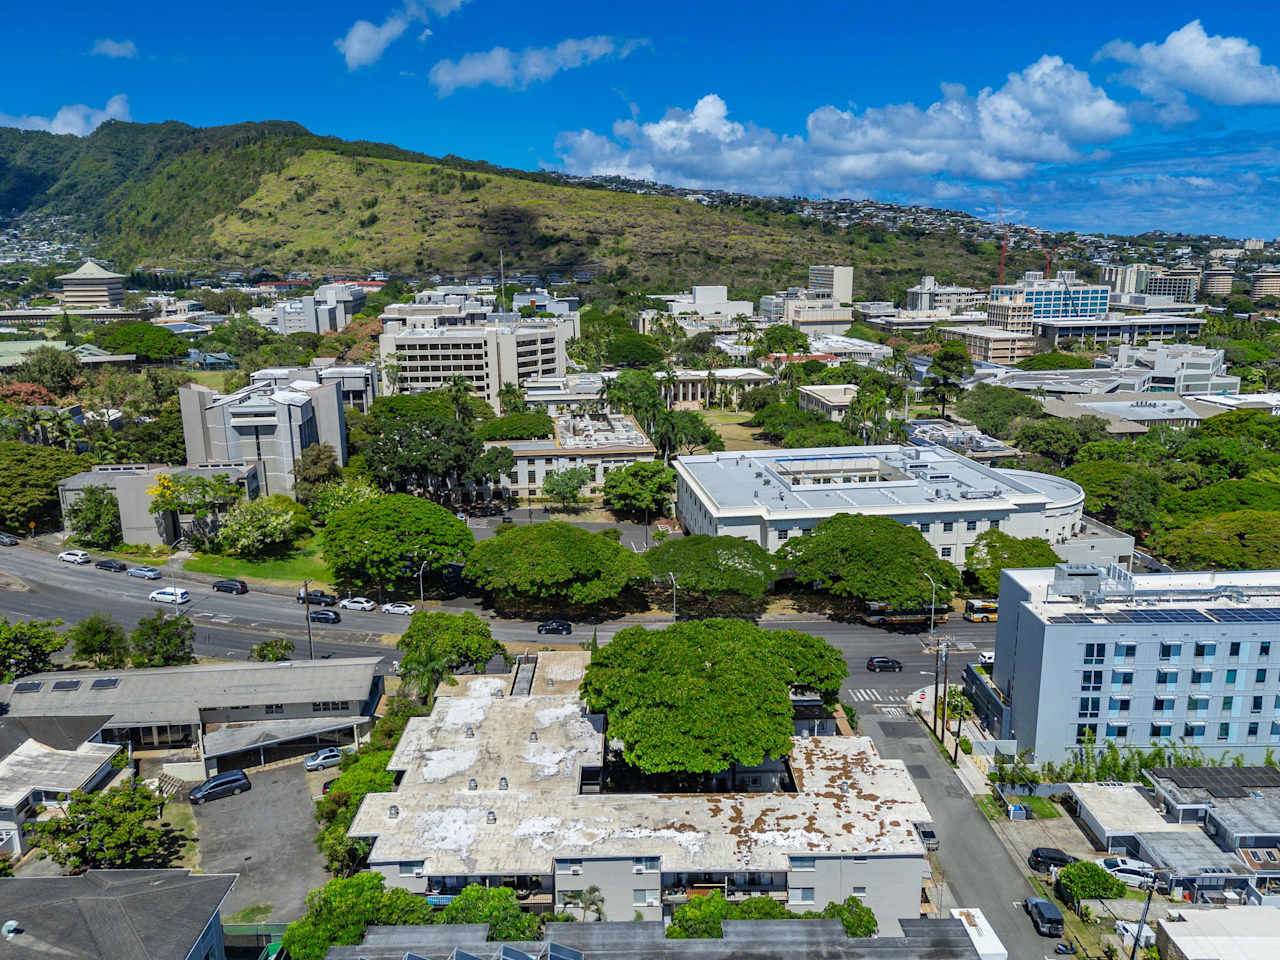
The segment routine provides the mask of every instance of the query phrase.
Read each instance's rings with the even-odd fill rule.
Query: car
[[[940,842],[932,823],[924,822],[919,822],[914,825],[923,844],[928,851],[938,850],[940,846]]]
[[[866,669],[871,672],[893,671],[901,672],[903,668],[902,662],[894,658],[882,656],[872,656],[866,662]]]
[[[514,523],[514,519],[509,516],[504,516],[500,519],[503,524],[507,524]]]
[[[19,542],[18,538],[6,533],[0,533],[0,546],[16,546]]]
[[[1030,897],[1024,901],[1024,909],[1030,918],[1037,931],[1041,936],[1060,937],[1063,931],[1063,918],[1059,909],[1052,903],[1044,898]]]
[[[310,772],[340,765],[344,753],[336,747],[326,747],[316,751],[304,759],[304,768]]]
[[[325,782],[322,787],[322,795],[328,795],[334,784],[337,782],[338,778],[334,778]]]
[[[552,619],[539,624],[537,628],[537,634],[549,634],[570,635],[572,632],[572,625],[567,621],[559,619]]]
[[[1155,880],[1154,866],[1144,861],[1123,857],[1107,857],[1094,861],[1114,877],[1120,880],[1129,886],[1140,887]]]
[[[301,588],[297,594],[297,603],[301,604],[306,603],[313,606],[329,607],[337,604],[337,597],[320,590],[303,591]]]
[[[60,552],[57,556],[58,560],[79,565],[87,564],[91,562],[90,556],[85,552],[81,550],[68,550]]]
[[[129,567],[126,571],[126,576],[141,578],[149,580],[157,580],[162,578],[160,571],[154,567],[146,566],[138,566],[136,567]]]
[[[335,611],[330,609],[321,608],[310,610],[308,615],[311,622],[336,624],[341,622],[340,614]]]
[[[376,608],[375,602],[365,597],[347,597],[339,600],[339,606],[344,609],[350,609],[364,611],[370,611]]]
[[[216,581],[212,585],[212,589],[216,592],[222,592],[237,595],[248,593],[248,586],[243,580],[235,579],[225,579]]]
[[[177,605],[185,604],[190,601],[190,593],[184,588],[165,587],[151,592],[148,599],[153,602],[171,603]]]
[[[388,602],[381,606],[381,612],[399,615],[412,615],[416,609],[413,604],[405,602]]]
[[[979,653],[979,664],[989,666],[994,665],[995,661],[995,655],[994,651],[984,651]]]
[[[191,789],[188,798],[192,806],[212,800],[228,796],[237,795],[252,788],[251,781],[243,771],[238,769],[219,773]]]
[[[1078,858],[1072,856],[1057,848],[1038,847],[1033,849],[1027,859],[1028,866],[1032,869],[1041,872],[1048,873],[1055,868],[1061,868],[1071,863],[1077,862]]]
[[[98,561],[94,564],[95,568],[112,572],[122,572],[127,570],[127,564],[117,559],[107,558]]]

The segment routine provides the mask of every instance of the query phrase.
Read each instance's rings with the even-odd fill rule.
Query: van
[[[1024,900],[1024,909],[1032,921],[1037,931],[1041,936],[1052,937],[1060,937],[1063,932],[1063,917],[1059,909],[1052,903],[1042,898],[1032,897]]]
[[[190,790],[188,799],[193,806],[211,800],[239,794],[251,789],[251,783],[244,771],[236,769],[219,773]]]

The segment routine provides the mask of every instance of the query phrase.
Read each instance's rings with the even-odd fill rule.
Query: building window
[[[1078,718],[1097,718],[1099,714],[1099,708],[1100,698],[1096,697],[1081,697],[1079,703]]]
[[[1082,672],[1081,690],[1085,692],[1100,691],[1102,683],[1103,671],[1100,670],[1092,671],[1087,670]]]
[[[1111,697],[1109,703],[1109,709],[1114,712],[1129,712],[1131,702],[1129,697]]]
[[[1213,657],[1216,653],[1216,643],[1198,642],[1195,645],[1195,656],[1198,658]]]
[[[1083,662],[1087,665],[1095,665],[1103,663],[1105,657],[1106,645],[1103,643],[1086,643],[1084,649],[1084,653]]]
[[[1259,644],[1259,657],[1269,657],[1271,645],[1270,641],[1264,641]]]
[[[952,554],[952,547],[941,547],[941,558],[950,558]]]
[[[1136,644],[1132,643],[1115,643],[1115,657],[1118,659],[1130,659],[1136,657]]]
[[[1127,686],[1133,684],[1134,675],[1133,671],[1116,671],[1112,670],[1112,686]]]
[[[1172,728],[1172,724],[1152,724],[1150,728],[1150,738],[1156,740],[1167,738],[1171,736]]]
[[[1259,696],[1253,696],[1251,704],[1251,714],[1260,714],[1262,711],[1263,701],[1263,697]]]
[[[1237,670],[1233,669],[1227,669],[1225,675],[1225,681],[1227,685],[1234,685],[1237,681]]]
[[[633,906],[644,906],[650,898],[650,891],[645,889],[633,889]]]
[[[789,531],[785,529],[779,529],[778,532],[778,540],[784,540],[788,539]]]
[[[1256,739],[1260,725],[1256,722],[1252,722],[1248,724],[1247,733],[1247,737],[1250,739]]]
[[[1178,643],[1161,643],[1160,648],[1160,661],[1167,661],[1179,658],[1181,655],[1182,644]]]
[[[562,859],[556,861],[556,872],[561,874],[574,872],[576,870],[580,873],[583,863],[582,859]]]
[[[1207,684],[1212,682],[1213,674],[1213,670],[1192,670],[1191,675],[1191,680],[1192,684]]]
[[[1178,671],[1157,670],[1156,681],[1158,685],[1176,685],[1178,678]]]
[[[813,870],[816,866],[816,858],[812,857],[800,857],[792,856],[790,859],[790,866],[792,870]]]
[[[1184,738],[1189,738],[1193,739],[1203,737],[1205,732],[1205,724],[1184,724]]]
[[[1172,711],[1174,707],[1174,698],[1170,697],[1156,697],[1153,701],[1153,710],[1157,712]]]
[[[1096,741],[1097,729],[1097,724],[1078,724],[1076,731],[1076,743],[1079,744],[1091,741]]]
[[[943,532],[952,532],[954,528],[954,522],[943,522]]]
[[[1123,739],[1127,738],[1128,732],[1128,726],[1124,724],[1108,724],[1106,728],[1106,734],[1108,738],[1119,739]]]
[[[1241,644],[1238,642],[1231,642],[1229,646],[1229,656],[1234,658],[1239,657],[1241,649]]]
[[[923,522],[919,524],[920,533],[924,534],[928,534],[930,531],[930,523]]]
[[[966,523],[966,531],[976,531],[977,527],[977,520],[967,520]]]
[[[1224,696],[1222,700],[1222,712],[1228,712],[1232,710],[1234,700],[1233,696]]]
[[[345,712],[349,710],[349,701],[322,701],[320,702],[313,702],[312,707],[313,712]]]
[[[1223,722],[1218,724],[1218,729],[1217,740],[1228,740],[1230,735],[1230,724],[1227,722]]]
[[[267,704],[264,711],[268,714],[283,714],[283,704]]]
[[[637,857],[632,859],[633,868],[638,867],[651,872],[659,870],[660,862],[660,857]]]
[[[399,870],[399,876],[404,877],[409,877],[422,872],[424,865],[422,861],[416,862],[401,862],[398,864]]]
[[[1188,709],[1192,711],[1208,710],[1209,706],[1209,696],[1193,696],[1188,698]]]
[[[789,902],[799,904],[810,904],[814,902],[815,888],[809,887],[802,887],[800,888],[792,888],[789,893]]]
[[[1260,684],[1265,684],[1267,675],[1267,669],[1257,669],[1255,675],[1255,683]]]

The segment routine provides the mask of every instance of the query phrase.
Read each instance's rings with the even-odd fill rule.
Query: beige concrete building
[[[1002,364],[1013,364],[1035,354],[1036,337],[1029,333],[1018,333],[991,326],[939,327],[939,333],[947,340],[958,340],[964,343],[966,349],[974,360]]]
[[[123,299],[123,284],[124,276],[107,270],[91,260],[87,260],[74,272],[56,277],[62,284],[63,296],[63,306],[68,310],[119,307]]]
[[[1152,276],[1148,279],[1143,293],[1155,296],[1172,296],[1176,303],[1195,303],[1201,279],[1201,272],[1198,266],[1180,266]]]
[[[826,334],[843,334],[853,321],[853,307],[843,307],[840,300],[833,298],[790,299],[785,304],[783,317],[784,322],[811,336]]]
[[[485,447],[504,446],[512,450],[516,466],[504,485],[509,493],[523,497],[543,495],[543,484],[548,473],[581,467],[589,470],[590,478],[585,493],[596,494],[609,472],[636,462],[655,460],[657,451],[632,417],[620,414],[574,414],[556,418],[554,436],[546,439],[490,442]]]
[[[939,284],[934,276],[928,275],[922,277],[920,283],[907,290],[907,311],[945,310],[951,313],[961,313],[975,309],[987,301],[987,292],[969,287]]]
[[[833,298],[838,304],[853,303],[853,267],[834,265],[811,265],[809,271],[808,288],[819,296]]]
[[[1207,296],[1226,297],[1231,294],[1234,277],[1234,271],[1230,268],[1217,264],[1205,269],[1202,276],[1202,290]]]
[[[858,388],[856,384],[839,384],[837,385],[808,385],[799,387],[797,395],[797,405],[803,410],[812,410],[821,413],[826,419],[836,422],[843,420],[850,404],[857,394]]]
[[[1250,296],[1255,299],[1270,296],[1280,296],[1280,269],[1269,267],[1257,271],[1250,275]]]
[[[1003,295],[993,299],[987,305],[988,325],[1013,333],[1026,334],[1034,334],[1034,311],[1032,306],[1027,300],[1025,294],[1019,292],[1011,295]]]

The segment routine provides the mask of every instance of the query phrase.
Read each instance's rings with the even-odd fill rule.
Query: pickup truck
[[[297,596],[297,603],[301,604],[308,603],[314,606],[330,607],[336,605],[338,601],[337,597],[319,590],[315,590],[307,591],[299,590]]]

